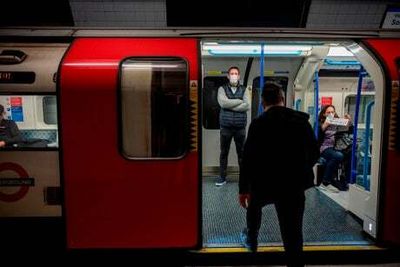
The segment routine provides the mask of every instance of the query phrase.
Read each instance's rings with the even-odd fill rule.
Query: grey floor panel
[[[372,241],[366,237],[362,232],[362,225],[356,218],[324,194],[319,191],[314,187],[306,191],[306,205],[303,231],[305,244],[314,245],[361,245],[372,244]],[[229,182],[223,186],[217,188],[214,184],[214,179],[206,178],[203,182],[203,242],[205,247],[235,247],[240,245],[240,232],[245,226],[245,209],[241,208],[238,202],[238,186],[237,182]],[[263,210],[263,216],[259,239],[260,245],[277,246],[282,246],[277,216],[273,205],[268,205]]]

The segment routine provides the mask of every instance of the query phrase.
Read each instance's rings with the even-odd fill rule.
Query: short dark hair
[[[232,69],[236,69],[238,72],[239,74],[240,72],[240,71],[238,67],[237,66],[233,66],[229,68],[228,71],[228,75]]]
[[[0,115],[2,115],[3,114],[5,110],[4,106],[0,104]]]
[[[281,87],[278,84],[268,82],[264,84],[264,85],[262,93],[262,98],[267,106],[271,105],[275,105],[279,103],[284,100],[284,93]]]

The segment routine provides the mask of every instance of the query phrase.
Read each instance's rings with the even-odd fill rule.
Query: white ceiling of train
[[[166,0],[151,0],[147,1],[127,0],[69,0],[75,26],[82,27],[167,27],[167,15]],[[306,28],[315,29],[379,29],[388,5],[398,4],[400,1],[366,0],[311,0],[306,23]],[[190,10],[185,11],[190,13]]]

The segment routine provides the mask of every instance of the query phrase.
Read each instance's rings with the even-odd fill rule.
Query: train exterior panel
[[[63,173],[65,189],[65,204],[68,239],[68,246],[72,248],[180,248],[195,247],[199,242],[200,213],[199,208],[199,172],[197,144],[197,114],[195,110],[197,102],[198,58],[198,45],[195,39],[124,39],[91,38],[75,40],[62,62],[60,86],[63,162]],[[193,126],[185,138],[192,141],[182,157],[174,159],[157,159],[143,160],[127,159],[119,149],[120,145],[121,129],[118,112],[120,108],[119,89],[119,67],[122,61],[128,58],[162,58],[169,57],[180,58],[188,63],[188,86],[192,82],[192,101],[191,106],[193,113],[188,119]],[[186,129],[176,129],[181,132]]]
[[[400,204],[398,198],[400,187],[400,157],[398,147],[400,140],[397,139],[399,130],[398,126],[399,114],[399,74],[400,76],[398,61],[400,53],[400,41],[395,39],[380,40],[374,39],[365,41],[377,54],[384,63],[387,71],[387,89],[388,96],[385,104],[387,115],[387,135],[384,137],[387,143],[388,150],[384,151],[386,158],[384,173],[385,180],[383,182],[381,197],[382,208],[381,212],[382,220],[382,228],[383,240],[393,243],[399,243],[400,239],[400,230],[398,226],[400,225],[400,213],[395,211],[400,211]]]
[[[1,217],[57,217],[61,216],[61,207],[58,200],[53,199],[51,195],[55,188],[60,188],[58,151],[31,151],[27,152],[13,151],[3,151],[0,164],[0,174],[4,181],[0,191],[1,213]]]
[[[70,44],[50,43],[41,44],[35,43],[17,43],[0,43],[0,104],[6,108],[5,118],[11,118],[17,123],[23,137],[31,142],[26,142],[9,147],[1,148],[0,155],[0,218],[20,218],[29,220],[29,218],[48,217],[55,218],[61,216],[62,212],[60,198],[60,180],[57,119],[56,111],[56,89],[57,71],[62,57]],[[46,142],[42,142],[40,138],[46,138]]]

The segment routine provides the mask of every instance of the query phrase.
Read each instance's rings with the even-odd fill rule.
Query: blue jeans
[[[343,161],[344,157],[343,153],[333,148],[327,148],[322,152],[321,157],[323,157],[326,161],[325,169],[322,181],[324,185],[331,184],[337,172],[340,163]]]

